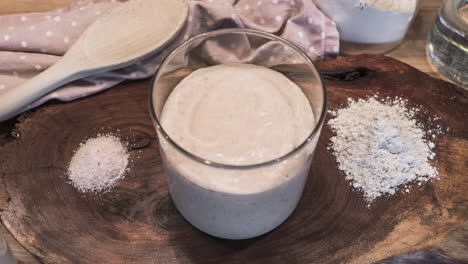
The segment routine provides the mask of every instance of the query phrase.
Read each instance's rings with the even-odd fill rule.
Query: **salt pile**
[[[81,192],[99,192],[107,190],[113,187],[117,181],[124,178],[127,170],[127,166],[129,162],[129,154],[125,145],[116,136],[110,135],[98,135],[98,137],[89,139],[85,142],[80,144],[80,146],[74,155],[69,165],[68,172],[68,176],[73,186]]]

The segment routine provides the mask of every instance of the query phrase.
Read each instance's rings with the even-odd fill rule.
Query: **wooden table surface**
[[[422,0],[421,8],[417,17],[408,34],[406,39],[403,44],[393,51],[388,54],[390,56],[407,63],[416,68],[438,78],[438,74],[433,71],[426,61],[425,52],[425,45],[427,34],[436,16],[438,9],[443,0]],[[0,0],[0,15],[16,13],[37,12],[41,12],[57,8],[65,7],[75,0],[16,0],[12,1],[6,0]],[[0,225],[0,232],[2,236],[6,238],[14,254],[21,263],[37,263],[39,262],[21,246],[14,239],[6,230],[3,225]],[[466,224],[460,232],[454,233],[451,238],[446,244],[456,243],[465,239],[460,238],[460,234],[466,234],[468,229]],[[445,254],[450,254],[449,245],[442,245],[441,248],[446,250]],[[0,204],[6,203],[5,198],[0,192]],[[455,257],[461,252],[452,252]]]

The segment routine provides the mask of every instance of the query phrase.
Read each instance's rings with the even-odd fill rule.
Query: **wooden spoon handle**
[[[32,103],[36,100],[66,83],[73,81],[82,77],[82,75],[77,65],[70,62],[64,58],[59,61],[40,74],[29,80],[19,86],[0,94],[0,122],[9,119]]]

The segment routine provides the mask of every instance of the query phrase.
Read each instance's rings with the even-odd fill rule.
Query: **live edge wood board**
[[[170,199],[158,149],[158,141],[148,113],[147,104],[149,81],[129,82],[94,96],[68,103],[50,104],[36,111],[23,114],[11,133],[12,137],[0,147],[0,172],[9,202],[1,215],[4,225],[23,246],[45,263],[373,263],[394,255],[422,250],[438,243],[451,231],[468,220],[467,182],[468,127],[466,123],[468,106],[466,93],[451,84],[433,78],[405,64],[385,56],[362,55],[317,63],[326,81],[329,109],[335,109],[345,104],[348,97],[365,98],[378,92],[380,96],[401,96],[408,99],[411,105],[420,105],[424,111],[419,117],[424,124],[429,115],[441,116],[440,124],[451,129],[436,142],[436,162],[440,179],[422,186],[412,185],[410,194],[400,192],[393,196],[380,198],[369,209],[363,199],[362,194],[352,189],[327,148],[332,132],[325,124],[316,152],[308,181],[301,202],[291,217],[277,229],[259,238],[241,241],[227,241],[206,235],[195,229],[180,216]],[[100,195],[78,193],[67,181],[65,173],[73,152],[84,139],[103,133],[117,131],[129,141],[132,164],[130,174],[111,191]]]

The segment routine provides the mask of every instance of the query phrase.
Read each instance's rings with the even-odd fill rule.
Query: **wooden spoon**
[[[136,61],[155,53],[169,43],[184,25],[188,14],[188,9],[185,0],[131,0],[113,9],[93,23],[59,61],[48,69],[25,83],[0,95],[0,120],[6,120],[25,108],[34,101],[62,85],[78,79],[130,65]]]

